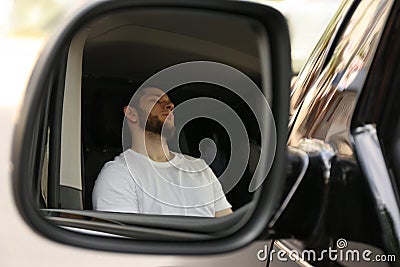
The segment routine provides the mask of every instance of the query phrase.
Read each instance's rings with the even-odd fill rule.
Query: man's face
[[[161,90],[157,88],[146,88],[143,95],[140,99],[140,108],[138,109],[139,119],[139,123],[141,127],[147,131],[158,134],[162,133],[165,138],[169,139],[174,135],[175,131],[174,120],[174,116],[172,112],[174,105],[166,94]],[[164,128],[163,133],[162,130],[163,126]]]

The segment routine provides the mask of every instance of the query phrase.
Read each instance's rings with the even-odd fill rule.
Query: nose
[[[168,100],[165,105],[164,107],[167,111],[168,110],[172,111],[174,109],[174,105],[171,100],[168,99]]]
[[[164,95],[160,100],[160,101],[163,105],[163,107],[165,110],[169,110],[172,111],[174,107],[174,105],[167,95]]]
[[[163,110],[173,111],[172,110],[174,109],[174,105],[170,99],[165,93],[159,100],[159,102],[162,106]]]

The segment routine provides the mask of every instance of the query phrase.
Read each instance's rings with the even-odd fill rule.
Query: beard
[[[175,132],[175,126],[167,123],[165,123],[156,116],[154,115],[149,114],[147,118],[146,119],[146,115],[142,111],[138,111],[139,115],[139,123],[140,127],[146,131],[156,134],[161,135],[167,140],[171,139],[174,136]]]

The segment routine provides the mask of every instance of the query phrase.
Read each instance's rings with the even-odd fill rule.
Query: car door
[[[300,266],[304,260],[302,252],[306,252],[306,262],[318,263],[322,260],[333,261],[349,266],[355,263],[344,257],[340,258],[321,257],[318,261],[315,256],[311,262],[307,249],[312,248],[319,256],[324,249],[332,248],[338,251],[354,249],[365,252],[365,245],[376,254],[389,253],[392,257],[388,264],[395,264],[393,259],[398,255],[398,243],[397,224],[399,220],[396,190],[387,171],[382,157],[375,163],[365,161],[369,154],[381,154],[379,144],[374,150],[368,150],[376,140],[373,129],[366,131],[371,134],[370,144],[365,143],[361,144],[359,139],[361,132],[354,130],[357,126],[351,123],[353,116],[359,117],[354,112],[356,105],[377,112],[376,106],[372,103],[370,94],[380,94],[376,87],[372,89],[368,81],[379,81],[376,70],[371,67],[372,62],[381,61],[378,45],[384,50],[388,48],[384,38],[386,32],[393,33],[390,27],[392,20],[397,21],[396,5],[391,1],[344,1],[305,65],[293,84],[291,96],[291,120],[289,124],[290,131],[288,145],[309,154],[308,169],[292,200],[288,205],[286,212],[292,211],[292,215],[303,216],[307,219],[301,221],[302,226],[294,226],[287,222],[286,231],[292,227],[292,233],[301,237],[300,240],[282,240],[277,245],[277,250],[296,251]],[[385,174],[373,178],[369,177],[379,169]],[[358,122],[358,126],[372,122],[364,119]],[[387,223],[388,216],[394,221],[390,228]],[[369,95],[369,102],[365,101],[365,95]],[[322,183],[318,188],[315,183]],[[315,157],[321,158],[315,162]],[[386,210],[391,210],[387,216]]]

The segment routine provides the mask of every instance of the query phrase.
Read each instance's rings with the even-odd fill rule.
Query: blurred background
[[[56,30],[57,26],[61,24],[64,18],[92,0],[0,0],[0,56],[1,60],[0,69],[1,73],[9,73],[5,79],[13,83],[13,87],[23,90],[27,81],[21,81],[16,85],[16,75],[20,76],[22,71],[24,76],[29,78],[29,74],[42,46],[51,32]],[[339,6],[342,0],[252,0],[276,7],[286,18],[289,26],[292,48],[292,64],[293,72],[297,74],[306,60]],[[1,94],[0,105],[16,104],[19,98],[20,90],[8,91],[4,87],[0,89]]]
[[[288,22],[290,31],[292,46],[293,69],[295,73],[299,71],[305,61],[340,4],[341,0],[256,0],[256,2],[264,3],[273,6],[283,13]],[[12,32],[14,35],[19,33],[40,36],[46,35],[49,32],[58,24],[65,14],[65,10],[69,10],[74,9],[88,1],[84,0],[2,0],[0,3],[0,31],[8,33]]]
[[[21,95],[25,90],[28,80],[20,79],[29,77],[43,45],[51,32],[55,30],[56,26],[67,16],[74,6],[77,7],[85,1],[67,0],[0,0],[0,71],[3,75],[0,76],[0,81],[2,85],[0,88],[0,108],[6,108],[15,106],[20,104],[21,99]]]
[[[258,2],[267,4],[276,8],[284,15],[288,22],[291,40],[292,50],[292,66],[294,73],[298,73],[310,54],[333,16],[338,8],[342,0],[263,0],[265,1],[259,0]]]

